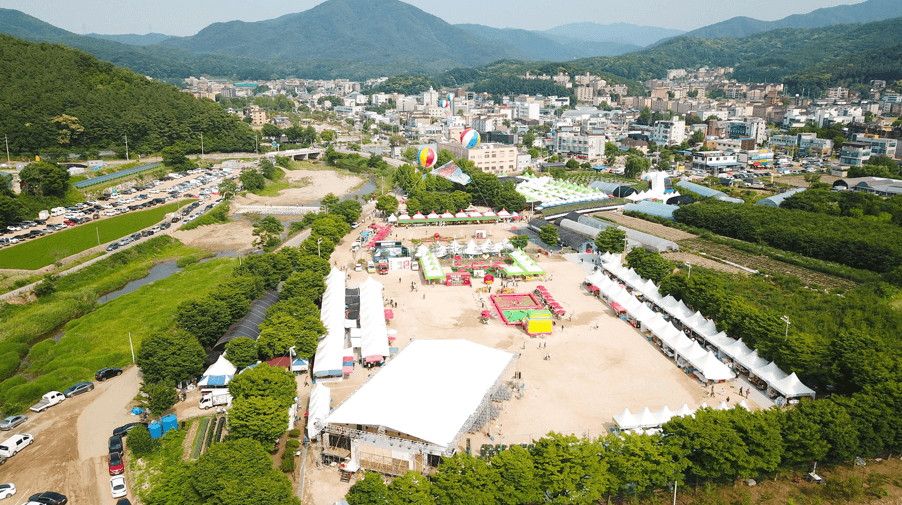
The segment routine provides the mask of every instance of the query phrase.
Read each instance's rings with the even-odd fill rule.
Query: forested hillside
[[[172,86],[155,81],[65,46],[28,42],[0,34],[0,129],[8,135],[10,152],[26,155],[59,152],[85,153],[122,146],[127,134],[131,153],[151,153],[176,143],[183,143],[187,152],[200,151],[200,133],[204,134],[204,146],[207,151],[237,151],[253,149],[254,138],[249,127],[208,100],[198,100]]]

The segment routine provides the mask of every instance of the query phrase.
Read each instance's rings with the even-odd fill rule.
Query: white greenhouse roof
[[[382,369],[335,410],[326,421],[331,424],[382,426],[446,448],[454,442],[461,429],[494,387],[514,356],[510,353],[480,345],[464,340],[414,340]],[[462,366],[466,368],[466,373],[461,373]]]

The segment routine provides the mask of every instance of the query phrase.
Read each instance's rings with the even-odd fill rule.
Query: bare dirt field
[[[683,240],[697,238],[697,236],[687,232],[641,219],[623,215],[621,212],[606,212],[597,214],[598,217],[603,217],[614,221],[628,228],[647,233],[662,238],[676,242]]]
[[[782,183],[798,187],[803,187],[807,188],[810,184],[804,180],[805,175],[793,175],[791,176],[786,176],[775,179],[775,182]],[[832,185],[837,180],[841,179],[841,178],[825,174],[821,174],[820,182]]]
[[[18,490],[15,503],[24,503],[31,494],[47,491],[56,491],[66,495],[70,503],[107,505],[116,503],[110,493],[107,460],[109,438],[116,427],[137,420],[127,412],[139,390],[138,368],[130,367],[120,376],[104,382],[94,382],[95,390],[69,399],[41,413],[28,412],[29,421],[12,431],[3,433],[3,440],[15,433],[30,433],[36,438],[34,443],[6,462],[0,471],[2,482],[13,482]]]
[[[668,259],[675,262],[683,263],[687,262],[694,266],[700,266],[711,269],[729,273],[747,273],[746,271],[731,265],[726,264],[700,255],[690,253],[683,251],[678,252],[669,252],[662,255]]]
[[[254,248],[253,242],[256,238],[253,234],[253,230],[250,220],[246,217],[239,215],[234,215],[230,223],[201,226],[192,230],[174,232],[173,236],[187,246],[215,252],[224,251],[243,251]]]
[[[365,182],[362,178],[351,175],[340,174],[333,170],[286,170],[284,181],[290,184],[310,182],[303,187],[288,188],[279,192],[278,196],[272,197],[264,197],[249,193],[244,197],[238,196],[235,201],[241,205],[285,205],[308,204],[317,202],[329,192],[339,196],[349,193],[356,187]]]
[[[740,399],[731,385],[717,386],[717,398],[707,398],[702,384],[683,373],[637,330],[618,318],[581,286],[587,272],[564,258],[543,256],[537,261],[549,273],[549,280],[542,282],[521,282],[516,292],[529,292],[542,283],[568,312],[557,324],[553,333],[542,338],[531,337],[515,327],[506,326],[497,319],[484,326],[480,321],[483,295],[472,287],[423,286],[417,271],[394,271],[373,278],[385,284],[384,298],[394,298],[398,305],[389,327],[397,330],[395,345],[402,348],[414,338],[443,339],[467,339],[480,344],[519,354],[519,371],[526,386],[524,398],[505,401],[501,416],[487,428],[495,440],[486,437],[484,433],[468,434],[461,443],[461,449],[469,437],[473,451],[484,443],[507,444],[529,442],[552,431],[595,437],[605,434],[611,425],[613,416],[626,408],[636,413],[646,407],[656,411],[666,405],[675,410],[685,403],[694,409],[704,402],[714,406],[730,396],[732,405]],[[316,470],[316,455],[308,458],[305,503],[329,505],[342,498],[349,485],[339,483],[339,473],[333,469]],[[411,238],[423,240],[437,233],[469,240],[477,226],[404,228],[391,238],[403,239],[408,246]],[[367,379],[367,371],[358,367],[347,381],[329,383],[335,408]],[[332,257],[339,267],[353,264],[347,238]],[[501,241],[512,233],[497,226],[489,229],[493,242]],[[349,285],[354,286],[364,281],[368,273],[350,271]],[[411,282],[416,282],[418,289],[411,293]],[[467,367],[461,366],[460,373],[465,375]],[[550,353],[552,360],[543,359]]]

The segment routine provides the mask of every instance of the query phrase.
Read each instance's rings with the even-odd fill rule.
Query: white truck
[[[230,407],[232,399],[232,396],[226,391],[222,392],[212,392],[204,394],[202,396],[199,403],[199,408],[204,409],[221,406]]]
[[[42,220],[46,220],[50,218],[50,211],[46,210],[40,210],[39,213],[38,218]]]
[[[31,410],[35,412],[41,412],[52,406],[62,402],[67,398],[63,394],[57,391],[52,391],[43,395],[43,396],[40,402],[31,407]]]

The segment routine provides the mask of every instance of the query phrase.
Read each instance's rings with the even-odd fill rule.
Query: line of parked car
[[[42,217],[63,217],[64,221],[58,224],[47,224],[46,219],[35,219],[7,226],[6,229],[0,229],[0,247],[12,245],[50,233],[99,219],[103,216],[112,216],[165,203],[179,197],[194,198],[198,196],[202,198],[211,196],[215,188],[202,186],[228,178],[234,179],[238,175],[232,175],[229,169],[223,170],[194,170],[182,173],[174,173],[140,186],[131,188],[115,193],[105,194],[97,199],[80,203],[67,207],[59,207],[46,211],[42,211]],[[166,189],[156,187],[168,181],[197,174],[201,175]],[[199,187],[201,188],[197,195],[187,193]],[[27,233],[18,233],[27,230]]]
[[[124,478],[119,475],[125,470],[121,460],[122,449],[122,441],[121,437],[139,423],[131,423],[115,429],[112,435],[119,440],[117,451],[118,459],[114,462],[113,458],[114,446],[112,437],[110,441],[110,459],[109,463],[110,475],[114,476],[110,483],[112,493],[114,498],[124,497],[127,493]],[[32,411],[41,412],[72,397],[92,391],[95,387],[92,381],[77,382],[62,392],[54,391],[46,393],[38,403],[31,407]],[[4,464],[8,458],[15,456],[18,452],[34,443],[34,436],[28,433],[17,433],[0,444],[0,465]],[[64,505],[69,502],[67,496],[56,492],[49,491],[31,495],[25,505]],[[0,430],[9,431],[25,423],[28,419],[28,415],[20,414],[7,417],[0,422]],[[123,369],[117,368],[104,368],[95,373],[95,380],[102,381],[121,375]],[[0,484],[0,499],[15,495],[17,491],[14,483]],[[131,505],[127,497],[117,501],[117,505]],[[118,480],[114,483],[113,479],[122,479]]]

